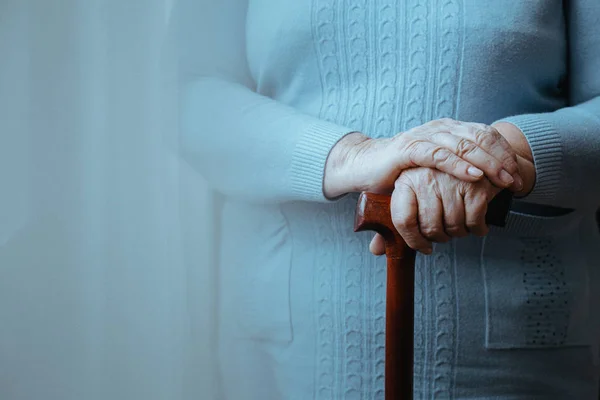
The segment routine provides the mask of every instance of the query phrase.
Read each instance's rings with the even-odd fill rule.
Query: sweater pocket
[[[230,321],[225,325],[235,330],[228,335],[249,339],[286,343],[292,341],[292,334],[290,304],[290,278],[292,247],[288,224],[277,206],[237,206],[225,210],[223,239],[227,238],[222,247],[221,257],[222,307],[223,317]]]
[[[580,250],[576,231],[559,236],[524,238],[491,235],[486,238],[482,252],[481,263],[485,288],[486,329],[485,338],[485,346],[489,349],[540,349],[582,346],[588,346],[592,343],[588,328],[589,320],[589,303],[588,266]]]

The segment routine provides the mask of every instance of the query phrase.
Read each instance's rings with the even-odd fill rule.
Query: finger
[[[465,216],[465,207],[462,194],[458,190],[442,191],[442,195],[444,222],[444,229],[447,235],[451,237],[463,237],[468,236],[469,232],[466,225]]]
[[[394,225],[397,230],[409,247],[415,250],[420,251],[425,254],[431,254],[433,250],[432,245],[428,240],[421,235],[418,222],[418,204],[416,196],[412,188],[404,183],[396,183],[395,191],[392,193],[391,204],[391,214]]]
[[[497,129],[488,125],[476,124],[474,125],[476,130],[474,134],[477,139],[478,134],[480,136],[479,142],[483,147],[488,140],[490,144],[490,148],[489,152],[502,162],[503,166],[509,173],[514,174],[518,173],[517,155],[515,151],[508,141],[500,133]]]
[[[511,173],[505,170],[502,163],[491,154],[466,137],[462,137],[454,134],[450,131],[437,131],[430,134],[429,138],[431,142],[447,149],[457,156],[473,165],[483,171],[488,178],[497,186],[505,188],[511,187],[515,181]]]
[[[488,234],[489,229],[485,221],[485,215],[487,211],[488,197],[485,190],[472,189],[468,191],[464,196],[465,216],[466,225],[469,232],[479,236],[484,236]]]
[[[484,177],[483,171],[466,161],[453,154],[450,150],[426,140],[414,140],[409,142],[403,150],[408,152],[409,161],[412,166],[429,167],[447,173],[461,180],[469,182],[474,182],[478,181]]]
[[[382,235],[378,234],[376,234],[371,241],[370,244],[369,248],[372,254],[377,255],[377,256],[384,255],[386,251],[385,246],[385,241]]]
[[[446,233],[444,229],[444,210],[441,198],[440,190],[436,190],[436,182],[432,184],[419,187],[417,194],[419,228],[422,236],[430,242],[435,242],[446,243],[451,239]]]
[[[463,123],[453,128],[451,132],[456,135],[474,142],[497,160],[498,160],[505,170],[515,178],[519,171],[517,162],[516,153],[507,140],[494,128],[485,124],[469,123]]]

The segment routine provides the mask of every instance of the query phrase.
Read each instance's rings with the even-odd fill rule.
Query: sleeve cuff
[[[341,138],[354,131],[331,123],[319,121],[311,124],[304,131],[296,147],[292,156],[291,173],[291,186],[294,196],[302,200],[317,202],[335,202],[346,196],[344,195],[331,200],[324,195],[323,186],[323,181],[326,162],[330,151]]]
[[[557,117],[556,114],[548,113],[541,114],[528,114],[509,117],[495,122],[507,122],[512,124],[519,128],[524,134],[532,151],[536,173],[536,181],[532,190],[528,195],[523,198],[530,202],[544,204],[548,204],[552,202],[558,194],[561,184],[563,173],[562,169],[563,161],[563,151],[561,137],[556,128],[557,124],[553,123],[553,119]]]

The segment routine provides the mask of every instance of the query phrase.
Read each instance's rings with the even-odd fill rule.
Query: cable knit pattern
[[[391,136],[405,126],[415,126],[436,115],[454,117],[456,113],[455,101],[458,84],[455,65],[460,62],[461,40],[459,1],[440,0],[440,12],[444,15],[435,21],[430,20],[433,6],[425,0],[406,3],[384,0],[370,3],[366,0],[313,0],[313,34],[323,85],[323,100],[319,116],[323,119],[364,131],[374,137]],[[320,327],[318,336],[317,377],[319,399],[346,398],[383,398],[385,303],[385,266],[373,266],[375,274],[368,274],[359,266],[369,264],[358,249],[368,246],[368,240],[361,244],[358,238],[348,241],[328,238],[337,242],[330,245],[343,255],[343,262],[329,264],[330,257],[319,260],[319,290],[316,294],[319,318],[341,333],[336,343],[329,343],[329,335]],[[421,370],[414,373],[424,376],[435,370],[434,380],[429,380],[431,387],[415,388],[415,392],[429,392],[435,398],[447,397],[452,385],[452,371],[449,367],[454,350],[454,286],[448,254],[442,254],[430,268],[436,268],[436,276],[419,269],[416,274],[415,329],[415,358],[420,360]],[[352,215],[354,202],[344,200],[333,206],[338,215]],[[427,83],[430,79],[436,82],[435,96],[427,96]],[[427,32],[432,29],[440,30],[443,36],[435,42]],[[377,355],[368,365],[364,363],[364,354]],[[434,297],[437,303],[427,306],[424,297]],[[332,219],[319,215],[317,223]],[[327,277],[329,283],[323,287],[321,277]],[[428,314],[432,312],[439,317],[434,322]],[[345,299],[341,304],[333,303],[336,298]],[[336,221],[333,226],[341,226],[342,221]],[[398,33],[408,28],[407,35]],[[427,275],[430,284],[423,283]],[[426,382],[421,377],[414,382]],[[336,378],[330,379],[331,370]]]
[[[374,120],[375,125],[372,129],[375,136],[388,136],[396,133],[398,128],[392,124],[397,111],[398,103],[396,103],[397,95],[397,91],[403,86],[398,84],[399,76],[403,77],[398,66],[398,59],[399,55],[398,46],[399,35],[398,34],[398,2],[386,0],[378,4],[376,17],[378,32],[376,39],[377,48],[378,76],[378,88]]]
[[[406,68],[408,72],[407,83],[407,92],[404,105],[405,107],[404,115],[406,116],[404,125],[404,129],[409,129],[425,122],[426,115],[427,83],[430,78],[429,74],[428,61],[430,46],[432,35],[428,34],[428,16],[430,4],[425,0],[416,0],[413,2],[408,2],[408,8],[409,15],[407,19],[408,30],[407,33],[409,41],[406,51],[408,52],[408,64]]]
[[[318,237],[323,239],[316,256],[317,267],[315,279],[319,281],[315,287],[316,313],[316,320],[314,325],[318,327],[317,334],[317,348],[316,361],[319,367],[315,370],[317,374],[315,378],[316,384],[314,398],[319,399],[334,398],[336,377],[338,373],[336,366],[336,359],[337,341],[336,334],[338,327],[335,320],[335,311],[332,303],[327,300],[337,295],[335,284],[335,271],[332,267],[337,259],[332,251],[334,238],[329,233],[330,227],[333,223],[333,216],[323,210],[317,213],[314,221],[315,231]]]
[[[415,361],[414,372],[414,394],[416,398],[426,398],[426,394],[427,387],[425,378],[427,369],[427,347],[428,343],[426,335],[428,327],[426,326],[427,304],[426,285],[426,272],[429,266],[423,257],[417,255],[415,266],[414,308],[415,306],[414,316],[415,320],[414,333],[414,357]]]
[[[362,374],[365,368],[364,340],[366,331],[365,327],[366,317],[361,299],[371,298],[370,287],[365,285],[364,252],[359,250],[366,244],[361,242],[360,237],[356,236],[340,242],[342,243],[341,253],[344,257],[344,261],[341,265],[345,267],[340,270],[344,302],[342,314],[344,338],[343,357],[342,356],[344,370],[343,393],[345,399],[362,399],[364,394],[365,383],[362,378]],[[355,206],[355,201],[343,201],[341,205],[339,225],[341,229],[352,230],[351,222],[344,216],[353,214]]]
[[[338,40],[335,39],[338,33],[336,10],[332,1],[313,1],[313,13],[312,17],[313,25],[312,33],[321,72],[321,76],[323,95],[323,101],[321,110],[319,116],[324,119],[330,121],[336,121],[341,103],[340,93],[341,81],[340,70],[342,66],[343,59],[340,57]]]
[[[600,15],[599,0],[555,1],[498,0],[491,2],[457,0],[244,0],[230,1],[182,2],[198,6],[180,34],[186,83],[182,92],[181,141],[186,160],[221,194],[220,220],[219,351],[224,395],[229,399],[299,400],[384,399],[385,257],[373,258],[366,249],[372,234],[352,232],[355,194],[332,201],[323,194],[324,167],[332,146],[347,133],[358,130],[372,137],[386,137],[440,117],[485,123],[506,118],[522,128],[532,148],[538,179],[524,212],[515,207],[505,228],[492,229],[485,242],[471,236],[436,247],[435,256],[417,256],[415,291],[415,399],[572,398],[585,400],[597,398],[597,377],[586,347],[599,346],[589,338],[600,338],[590,321],[599,309],[589,296],[600,283],[595,271],[597,231],[591,220],[600,200],[600,190],[590,179],[599,174],[600,89],[597,21]],[[550,215],[539,203],[576,210],[564,216]],[[252,305],[277,304],[254,317]],[[235,316],[246,316],[243,330]]]
[[[435,255],[434,262],[435,271],[433,273],[434,278],[435,298],[435,356],[433,379],[433,399],[449,399],[453,398],[452,390],[454,386],[454,369],[456,349],[456,327],[457,323],[456,316],[456,285],[454,279],[454,271],[453,258],[454,248],[450,246],[438,246],[439,252]]]
[[[339,322],[339,318],[336,314],[335,305],[331,300],[340,296],[336,265],[333,255],[332,248],[338,256],[340,248],[329,242],[336,239],[329,234],[329,226],[335,226],[334,221],[335,215],[321,211],[316,215],[314,224],[316,228],[317,236],[323,240],[325,245],[319,247],[321,251],[317,260],[316,289],[315,298],[318,330],[317,335],[316,374],[315,399],[334,399],[340,393],[341,383],[338,377],[341,373],[338,361],[342,358],[339,353],[342,348],[337,333],[341,331]],[[313,4],[313,27],[312,32],[321,71],[323,101],[320,113],[321,118],[328,121],[337,121],[342,104],[340,93],[341,79],[340,70],[344,67],[339,48],[339,25],[337,11],[332,1],[315,2]]]
[[[436,303],[435,308],[435,343],[434,354],[432,399],[454,399],[454,369],[457,345],[456,284],[454,277],[454,246],[438,246],[442,250],[434,257],[434,285]],[[462,20],[460,10],[462,6],[461,0],[439,0],[436,8],[439,13],[437,31],[441,33],[436,36],[440,47],[437,54],[438,64],[436,83],[437,87],[433,114],[432,119],[446,117],[456,118],[457,109],[456,102],[460,80],[457,65],[461,65],[463,33]]]
[[[468,237],[437,246],[433,256],[418,256],[415,270],[414,391],[416,399],[529,399],[534,389],[539,398],[593,399],[598,393],[587,346],[600,332],[591,332],[589,285],[596,285],[586,263],[598,257],[586,253],[581,238],[596,238],[587,223],[594,210],[586,209],[585,197],[597,207],[598,189],[589,187],[589,177],[599,170],[597,148],[600,83],[598,79],[596,20],[600,12],[597,0],[568,1],[575,22],[564,17],[562,1],[498,0],[494,2],[455,0],[249,0],[246,8],[243,2],[207,2],[216,10],[215,17],[193,30],[217,29],[216,35],[197,35],[191,41],[211,39],[211,43],[190,43],[187,53],[215,51],[215,59],[201,57],[193,62],[214,64],[193,73],[202,77],[185,89],[182,141],[189,159],[224,196],[220,210],[222,269],[219,296],[219,351],[224,384],[225,399],[301,400],[384,399],[386,259],[373,257],[366,251],[372,234],[352,232],[356,194],[330,201],[322,193],[324,165],[331,148],[344,135],[357,129],[372,137],[386,137],[440,117],[485,123],[511,116],[532,144],[538,176],[547,176],[534,192],[547,203],[577,210],[562,217],[546,216],[543,207],[534,215],[513,212],[505,228],[492,229],[485,247],[478,238]],[[257,302],[276,305],[253,319],[250,308]],[[246,326],[241,330],[234,315],[246,315]],[[559,89],[562,81],[569,82],[568,100]],[[254,246],[241,246],[247,236],[257,239]],[[577,98],[584,102],[555,112]],[[235,15],[235,23],[226,28],[223,24]]]
[[[456,118],[457,102],[459,87],[461,80],[460,74],[461,68],[456,67],[462,64],[464,53],[462,48],[464,41],[463,42],[464,31],[462,14],[461,9],[463,3],[459,0],[439,0],[438,8],[441,14],[439,20],[441,33],[439,42],[442,46],[439,52],[438,61],[439,65],[437,81],[438,83],[435,99],[436,101],[434,114],[436,118],[440,118],[447,117]]]
[[[366,102],[371,94],[366,91],[374,89],[369,84],[368,79],[373,68],[372,61],[369,57],[370,53],[367,35],[367,0],[359,0],[357,1],[349,2],[346,28],[346,32],[348,45],[348,61],[346,64],[349,71],[350,98],[349,115],[346,117],[348,121],[348,126],[354,127],[363,131],[368,131],[368,127],[365,125],[369,118],[366,114],[367,108]]]

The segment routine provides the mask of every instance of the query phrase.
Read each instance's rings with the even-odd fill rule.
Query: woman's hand
[[[391,201],[391,214],[394,225],[408,246],[425,254],[432,254],[432,242],[447,242],[453,237],[462,237],[472,234],[483,236],[489,231],[485,221],[488,203],[503,189],[494,186],[487,178],[477,182],[465,182],[447,174],[430,168],[413,168],[403,172],[396,181]],[[370,250],[377,255],[385,254],[385,244],[382,236],[376,235],[371,243]]]
[[[483,235],[489,231],[484,221],[487,210],[487,204],[501,189],[495,187],[486,179],[473,184],[458,181],[454,178],[436,171],[420,168],[404,172],[395,184],[401,189],[392,198],[392,214],[396,216],[395,224],[403,237],[411,242],[410,246],[427,254],[431,252],[431,242],[448,240],[452,237],[461,237],[471,233]],[[493,125],[516,152],[520,175],[523,179],[523,187],[515,193],[516,198],[524,196],[531,191],[535,183],[536,175],[532,152],[525,137],[519,128],[509,123],[501,122]],[[383,237],[377,233],[370,244],[370,251],[377,255],[385,254],[385,243]],[[402,204],[402,197],[410,198],[413,203]],[[418,182],[424,186],[420,189],[416,189],[410,192],[409,188],[417,187]],[[440,214],[440,197],[444,213]],[[485,210],[482,203],[482,198],[486,198]],[[431,214],[425,208],[429,206]],[[415,227],[415,220],[420,224]],[[407,219],[403,223],[402,218]]]
[[[519,173],[516,154],[512,147],[495,128],[482,124],[462,122],[446,119],[432,121],[391,138],[371,139],[359,133],[351,133],[338,142],[331,151],[325,169],[324,192],[327,197],[332,198],[350,192],[369,191],[389,194],[394,188],[394,183],[401,173],[409,168],[426,167],[439,170],[466,182],[476,182],[482,180],[484,175],[496,186],[517,191],[522,189],[523,181]]]
[[[493,125],[512,147],[517,155],[517,162],[519,166],[519,173],[523,180],[523,188],[515,193],[515,197],[519,198],[525,196],[530,193],[534,186],[536,179],[536,171],[532,151],[526,138],[522,131],[519,128],[512,124],[507,122],[499,122]]]

